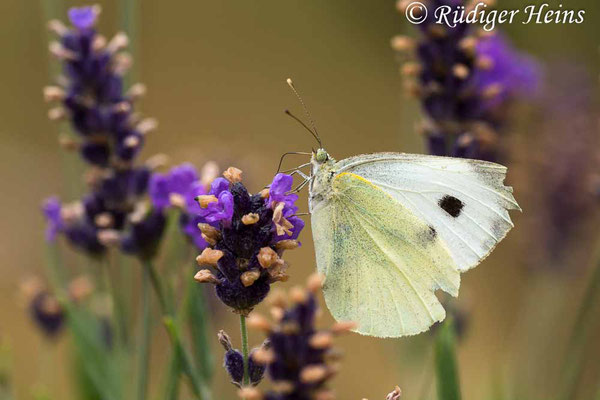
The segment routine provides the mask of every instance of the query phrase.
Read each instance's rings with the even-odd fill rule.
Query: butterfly
[[[508,210],[521,210],[512,193],[512,188],[503,185],[507,167],[486,161],[401,153],[380,153],[360,155],[337,161],[326,152],[315,129],[313,135],[319,143],[319,149],[311,153],[311,174],[305,178],[304,184],[309,184],[309,207],[318,271],[324,276],[323,291],[327,306],[336,320],[358,322],[357,333],[379,337],[398,337],[418,334],[445,318],[445,310],[434,293],[440,289],[454,296],[458,295],[461,273],[473,268],[486,258],[513,226]]]
[[[512,194],[512,188],[502,185],[507,169],[499,164],[475,160],[400,153],[378,153],[351,157],[337,162],[322,147],[311,158],[312,178],[309,188],[309,207],[318,271],[324,275],[323,290],[327,306],[336,320],[351,320],[358,323],[357,332],[375,337],[397,337],[417,334],[426,330],[433,324],[445,318],[445,310],[435,295],[438,288],[454,296],[458,295],[461,273],[477,266],[506,235],[513,226],[508,211],[520,209]]]

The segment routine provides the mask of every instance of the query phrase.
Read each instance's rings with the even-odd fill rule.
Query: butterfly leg
[[[299,171],[298,170],[298,174],[305,179],[304,180],[304,181],[298,185],[295,189],[292,190],[288,193],[295,193],[299,192],[302,188],[311,182],[314,177],[315,176],[310,176],[310,177]]]
[[[312,155],[312,153],[302,152],[285,152],[281,157],[279,163],[278,168],[276,173],[279,173],[281,169],[283,162],[286,156],[291,155]]]
[[[294,168],[293,168],[286,170],[280,171],[278,172],[285,173],[294,172],[311,165],[311,163],[309,162],[304,164],[303,164]]]

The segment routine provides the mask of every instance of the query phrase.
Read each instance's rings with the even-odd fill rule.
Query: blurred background
[[[419,103],[405,94],[390,40],[395,34],[415,32],[390,0],[362,1],[181,1],[139,0],[135,44],[134,79],[145,83],[150,91],[141,104],[144,114],[159,119],[159,130],[149,136],[144,152],[146,158],[156,153],[168,154],[174,165],[188,160],[197,166],[214,159],[224,168],[233,165],[243,170],[246,187],[257,192],[271,180],[282,152],[309,151],[314,144],[310,136],[282,112],[286,107],[301,115],[300,106],[284,81],[291,76],[312,112],[327,151],[338,159],[361,153],[392,151],[422,153],[426,151],[415,127],[421,116]],[[540,399],[553,395],[560,377],[565,348],[594,263],[598,258],[598,155],[598,95],[600,3],[595,0],[569,0],[568,7],[587,11],[582,25],[511,25],[501,27],[517,47],[537,58],[544,71],[543,94],[513,110],[511,125],[502,139],[509,168],[508,181],[524,211],[512,215],[516,228],[478,268],[463,275],[460,297],[452,304],[464,314],[465,323],[458,350],[463,395],[468,399],[491,399],[501,396]],[[0,89],[0,149],[2,193],[0,244],[0,336],[9,352],[12,378],[18,399],[31,398],[32,389],[41,385],[57,398],[72,399],[67,337],[49,341],[35,329],[19,296],[18,285],[28,275],[44,271],[44,221],[39,207],[42,199],[54,193],[66,199],[78,197],[83,187],[77,166],[57,145],[59,129],[46,118],[47,110],[41,94],[56,67],[47,54],[49,36],[44,23],[52,17],[64,20],[67,7],[84,3],[6,0],[0,1]],[[334,385],[340,399],[382,399],[396,384],[402,387],[406,399],[424,398],[433,381],[431,335],[385,341],[353,334],[338,341],[346,356]],[[281,287],[300,283],[316,269],[309,228],[302,235],[303,247],[285,257],[291,264],[291,280]],[[579,395],[588,396],[598,390],[600,347],[594,339],[587,346]],[[107,36],[121,29],[122,15],[118,1],[99,1],[103,9],[99,27]],[[225,328],[237,339],[237,317],[215,301],[212,312],[214,330]],[[157,330],[152,372],[159,373],[169,350],[163,331]],[[219,368],[213,384],[218,399],[235,399],[235,391]],[[503,1],[500,6],[506,9],[524,6],[522,1]],[[215,356],[222,356],[214,337]],[[258,344],[261,338],[252,334],[251,343]],[[594,326],[595,338],[600,336],[600,327]],[[332,321],[325,311],[323,324]]]

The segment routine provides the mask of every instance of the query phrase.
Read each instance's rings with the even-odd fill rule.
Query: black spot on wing
[[[446,195],[440,199],[438,203],[439,206],[450,215],[455,218],[459,216],[464,206],[464,203],[455,197],[448,195]]]
[[[429,226],[428,228],[428,232],[430,239],[431,240],[435,239],[437,235],[437,232],[433,226]]]
[[[428,245],[431,243],[435,240],[437,236],[437,232],[433,226],[428,226],[426,230],[417,236],[421,244]]]

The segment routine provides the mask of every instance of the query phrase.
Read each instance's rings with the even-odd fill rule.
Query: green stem
[[[435,346],[435,353],[438,400],[461,400],[459,379],[455,351],[455,342],[456,344],[453,322],[450,316],[446,319],[438,329]]]
[[[163,322],[167,330],[167,332],[172,343],[178,351],[180,359],[182,363],[183,371],[188,377],[193,391],[197,398],[204,400],[209,400],[211,397],[210,391],[205,383],[196,371],[189,355],[183,345],[181,332],[175,321],[175,315],[172,303],[166,298],[164,288],[156,270],[153,264],[150,260],[143,260],[144,268],[148,272],[153,289],[158,300],[163,318]]]
[[[118,344],[125,347],[127,344],[127,322],[124,312],[124,301],[122,297],[122,291],[119,286],[119,282],[114,275],[108,258],[105,263],[103,263],[102,267],[104,271],[106,284],[112,300],[112,309],[114,318],[114,322],[117,340]]]
[[[243,379],[243,383],[245,386],[249,385],[249,379],[248,360],[249,356],[248,343],[248,334],[246,324],[246,318],[244,315],[240,315],[240,324],[242,345],[243,363],[244,370]]]
[[[149,366],[151,327],[151,305],[150,296],[151,282],[149,270],[145,269],[142,275],[142,295],[141,304],[142,310],[141,314],[142,322],[139,334],[139,343],[140,349],[138,363],[137,400],[145,400],[147,395]]]
[[[174,400],[178,399],[179,393],[179,378],[181,369],[180,367],[181,361],[177,351],[170,355],[169,364],[165,382],[163,398],[166,400]]]
[[[140,35],[138,35],[138,23],[139,7],[138,0],[123,0],[119,2],[120,7],[119,11],[120,15],[120,25],[129,38],[129,52],[134,60],[136,61],[129,72],[125,77],[125,85],[128,86],[135,80],[139,78],[139,66],[138,68],[139,56],[138,51],[140,43]]]

